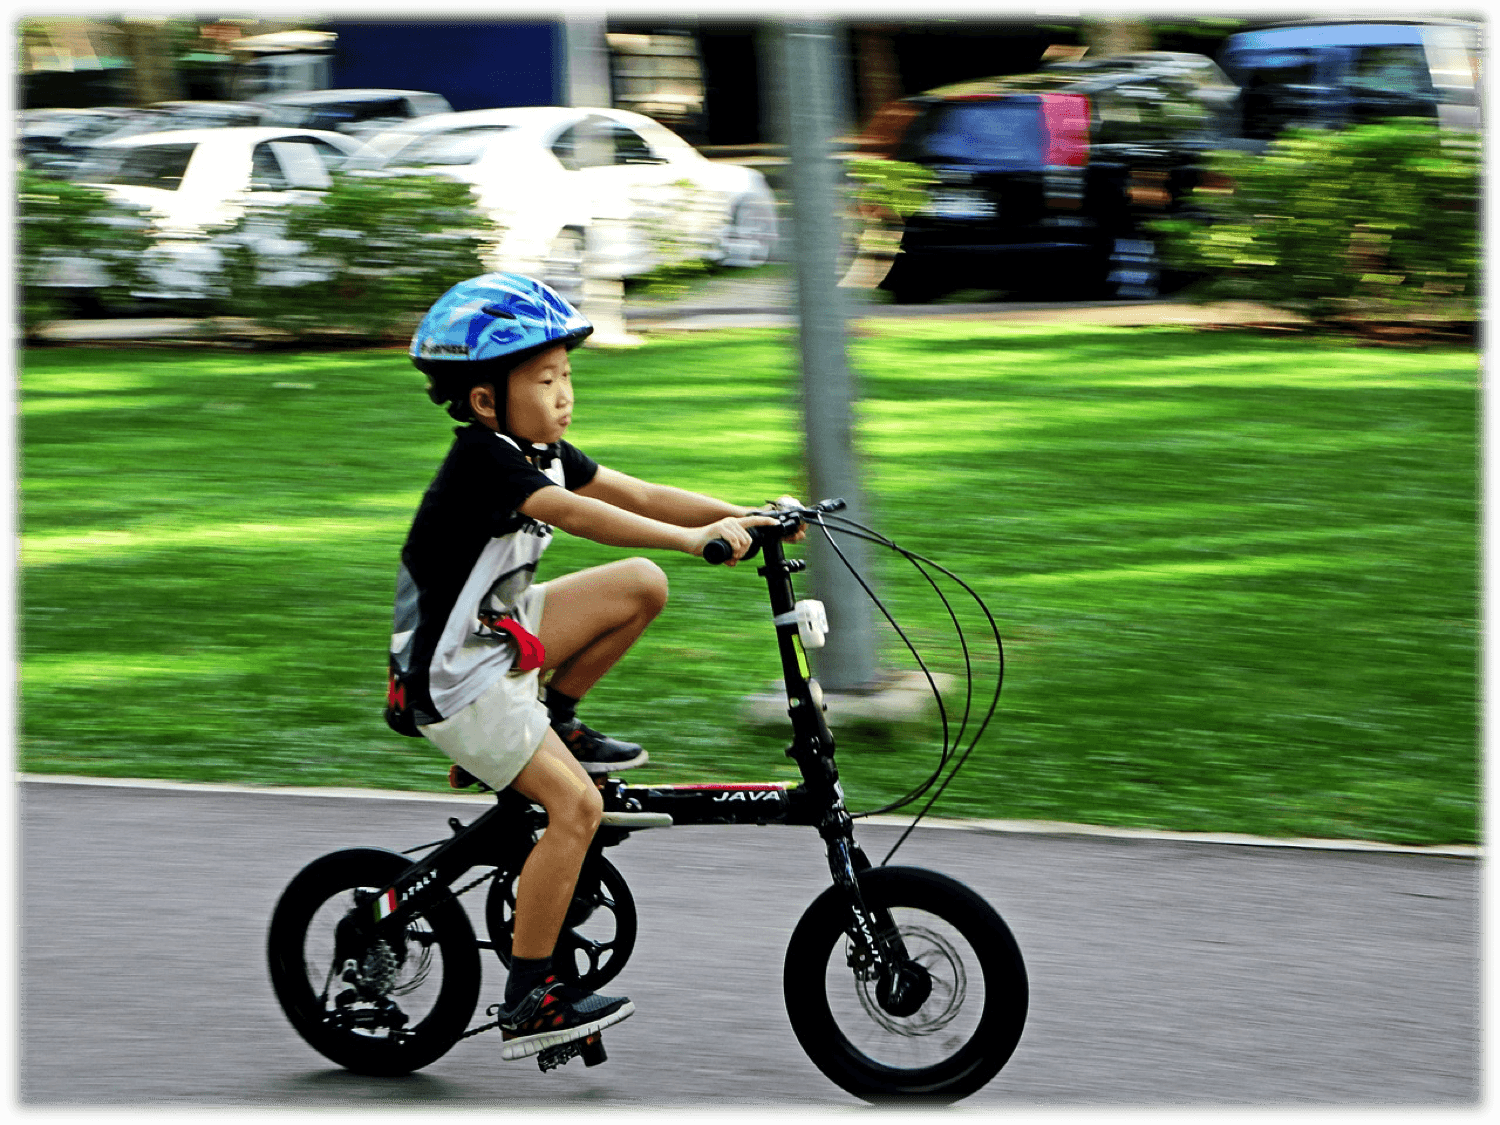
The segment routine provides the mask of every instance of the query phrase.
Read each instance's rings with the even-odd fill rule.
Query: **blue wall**
[[[331,82],[337,88],[396,88],[429,91],[444,95],[456,110],[512,106],[565,104],[562,26],[556,22],[482,22],[422,21],[331,22],[323,26],[337,34]]]

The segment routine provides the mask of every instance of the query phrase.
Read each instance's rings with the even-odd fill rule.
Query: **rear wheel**
[[[903,1101],[952,1102],[978,1091],[1005,1065],[1018,1043],[1027,1014],[1028,986],[1022,956],[1002,918],[977,893],[947,876],[915,867],[880,867],[859,875],[863,899],[878,921],[888,918],[899,934],[908,960],[882,975],[862,965],[850,935],[850,912],[844,892],[832,887],[811,904],[794,931],[785,959],[784,989],[788,1015],[797,1038],[813,1063],[842,1089],[871,1102]]]
[[[380,849],[347,849],[316,859],[294,878],[274,909],[268,939],[268,962],[273,989],[290,1022],[309,1045],[335,1063],[357,1073],[379,1076],[400,1076],[424,1067],[445,1054],[463,1035],[478,1002],[481,972],[474,932],[460,904],[450,897],[413,917],[403,929],[370,938],[365,919],[373,917],[375,897],[411,864],[404,856]]]
[[[914,266],[905,253],[898,253],[880,287],[891,294],[892,301],[896,304],[926,304],[944,294],[951,286],[936,276],[936,268],[928,264]]]

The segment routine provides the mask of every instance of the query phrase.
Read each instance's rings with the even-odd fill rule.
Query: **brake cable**
[[[836,554],[914,656],[937,702],[943,736],[937,765],[927,779],[902,797],[880,808],[849,814],[855,818],[883,814],[906,806],[936,787],[880,863],[887,864],[968,761],[996,712],[1004,676],[1004,650],[997,624],[988,606],[973,588],[948,569],[845,516],[834,516],[831,527],[822,512],[807,511],[798,514],[818,526]],[[951,740],[946,709],[934,677],[909,637],[834,539],[833,531],[884,546],[905,558],[923,576],[943,604],[953,624],[963,656],[966,689],[963,716],[957,735]],[[965,748],[959,749],[969,725],[973,697],[974,671],[967,640],[952,604],[923,564],[932,567],[967,592],[984,614],[995,642],[998,664],[995,686],[988,710]]]

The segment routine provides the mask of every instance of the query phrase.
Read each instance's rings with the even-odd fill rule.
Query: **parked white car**
[[[675,257],[695,256],[742,268],[767,262],[778,237],[774,198],[761,172],[744,166],[711,162],[682,139],[649,117],[623,110],[600,108],[516,107],[431,115],[373,136],[355,166],[446,175],[474,185],[479,208],[493,221],[497,239],[485,265],[539,275],[566,293],[576,292],[584,261],[601,277],[633,277]]]
[[[362,146],[355,139],[338,133],[288,128],[249,127],[178,130],[137,135],[106,141],[92,148],[95,160],[78,178],[118,200],[146,208],[156,239],[150,271],[155,288],[142,296],[176,299],[202,298],[206,280],[217,271],[218,252],[207,240],[208,233],[241,217],[252,196],[259,202],[286,204],[310,201],[331,185],[329,172],[341,168]]]

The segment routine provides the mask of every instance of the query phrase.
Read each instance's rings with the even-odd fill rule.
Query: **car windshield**
[[[196,147],[196,143],[188,142],[101,149],[95,150],[94,158],[78,178],[87,182],[174,190],[178,188]]]
[[[1023,96],[996,100],[943,102],[931,106],[923,119],[909,128],[897,159],[925,164],[958,165],[989,172],[1041,169],[1047,142],[1039,98]]]
[[[414,134],[412,140],[395,152],[390,161],[405,166],[463,165],[475,162],[481,157],[494,137],[508,131],[512,127],[503,125],[490,125],[438,133]]]
[[[357,123],[374,119],[403,119],[410,116],[406,100],[398,96],[381,98],[330,100],[307,105],[289,104],[272,104],[267,115],[270,123],[283,126],[323,129],[334,129],[341,125]]]
[[[187,107],[183,108],[157,109],[149,111],[154,115],[149,123],[152,130],[160,130],[252,126],[260,120],[261,115],[259,111],[247,109],[208,107]]]
[[[413,116],[426,116],[449,112],[451,108],[450,104],[440,95],[427,93],[417,93],[408,96]]]
[[[1227,57],[1226,63],[1234,77],[1242,86],[1267,85],[1311,84],[1317,81],[1319,54],[1314,49],[1240,50]]]

